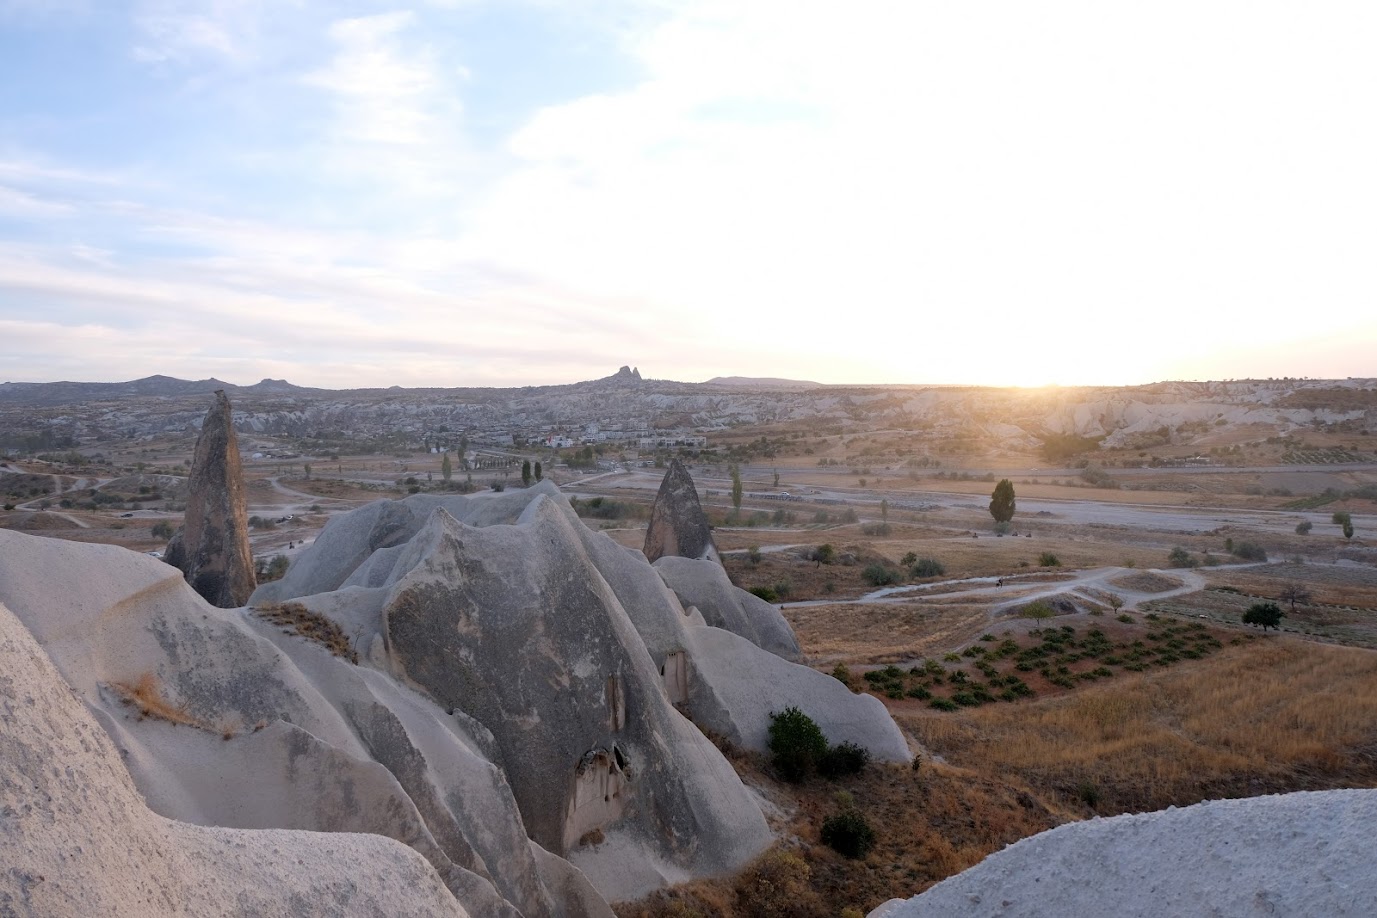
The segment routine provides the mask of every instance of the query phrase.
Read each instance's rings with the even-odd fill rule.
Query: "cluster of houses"
[[[532,439],[550,448],[565,448],[602,443],[614,443],[645,450],[686,448],[702,449],[707,447],[707,436],[681,431],[654,431],[645,427],[626,428],[614,427],[604,428],[597,424],[589,424],[578,432],[552,430]]]

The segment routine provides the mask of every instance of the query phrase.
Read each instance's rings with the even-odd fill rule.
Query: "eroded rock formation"
[[[644,548],[645,555],[652,563],[665,556],[678,556],[696,559],[720,560],[712,538],[710,525],[701,507],[692,477],[679,459],[675,458],[671,462],[654,502]]]
[[[690,594],[695,576],[710,582],[691,594],[729,608],[754,639],[708,624],[641,555],[582,525],[557,487],[547,482],[520,491],[467,497],[423,495],[372,504],[334,518],[282,579],[257,589],[247,610],[209,607],[169,566],[121,548],[38,538],[0,530],[0,602],[12,609],[109,737],[155,818],[242,831],[293,829],[384,836],[374,848],[338,847],[400,877],[420,864],[429,880],[415,884],[420,896],[442,890],[470,914],[484,918],[612,918],[607,902],[636,898],[661,885],[739,870],[772,839],[757,800],[695,722],[761,750],[770,711],[798,703],[834,741],[860,741],[879,759],[907,761],[907,747],[882,705],[754,643],[788,626],[769,604],[743,609],[715,563],[676,558],[678,588]],[[0,749],[0,788],[27,788],[39,760]],[[322,629],[283,627],[292,621],[329,625],[334,638],[320,643],[302,636]],[[72,832],[106,831],[80,813],[72,812]],[[446,914],[410,899],[397,899],[407,914]],[[274,836],[285,862],[295,864],[298,851]],[[328,863],[328,840],[306,863]],[[51,570],[81,571],[82,576],[53,580]],[[387,855],[399,841],[415,853]]]
[[[187,582],[211,604],[225,609],[245,605],[256,584],[253,560],[249,544],[242,469],[230,404],[223,390],[217,390],[213,406],[206,414],[196,445],[188,482],[188,492],[184,524],[169,543],[165,558],[168,563],[181,569]]]
[[[377,834],[328,835],[282,830],[256,832],[188,824],[155,815],[142,801],[110,735],[98,725],[21,622],[0,603],[0,833],[0,913],[25,918],[65,915],[226,916],[250,914],[316,916],[401,914],[463,918],[468,915],[417,850]]]

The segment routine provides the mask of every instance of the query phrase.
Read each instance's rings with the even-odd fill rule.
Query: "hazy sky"
[[[300,0],[0,0],[0,380],[127,379],[156,373],[248,383],[268,375],[310,385],[520,385],[592,379],[633,363],[647,376],[691,380],[729,373],[836,382],[1107,383],[1248,376],[1377,376],[1377,2],[970,1],[416,0],[394,4]]]

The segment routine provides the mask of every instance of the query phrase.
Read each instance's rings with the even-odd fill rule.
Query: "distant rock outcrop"
[[[186,581],[212,605],[224,608],[238,607],[246,603],[256,584],[252,555],[249,544],[242,467],[232,420],[232,408],[223,390],[217,390],[213,405],[206,415],[197,441],[188,482],[188,493],[184,524],[169,543],[165,561],[182,570]]]
[[[711,533],[711,528],[701,507],[693,479],[679,459],[675,458],[671,462],[654,502],[643,552],[652,563],[667,555],[720,561]]]

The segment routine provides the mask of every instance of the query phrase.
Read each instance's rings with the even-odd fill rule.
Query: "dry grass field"
[[[1010,776],[1037,788],[1046,798],[1062,806],[1083,806],[1086,814],[1140,811],[1193,803],[1205,799],[1324,788],[1377,786],[1377,654],[1364,649],[1327,646],[1275,636],[1227,648],[1215,657],[1178,668],[1135,675],[1063,697],[1014,706],[1000,705],[946,715],[900,712],[898,718],[933,755],[984,774]]]
[[[1377,654],[1361,649],[1324,646],[1273,635],[1227,647],[1212,657],[1094,685],[1053,697],[941,713],[906,703],[894,705],[895,718],[925,747],[917,768],[869,766],[861,775],[830,781],[815,776],[799,786],[779,782],[765,758],[728,749],[736,769],[781,813],[775,821],[785,841],[737,878],[689,884],[616,908],[622,918],[679,918],[862,915],[888,898],[912,896],[1010,843],[1067,821],[1195,803],[1205,799],[1345,787],[1377,787]],[[875,847],[859,860],[842,857],[821,842],[821,823],[848,806],[861,812],[875,832]]]

